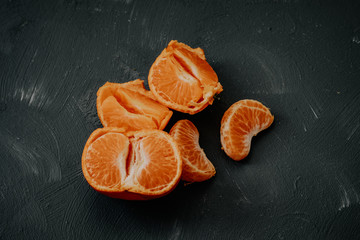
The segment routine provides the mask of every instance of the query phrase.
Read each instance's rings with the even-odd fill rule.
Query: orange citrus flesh
[[[107,86],[111,86],[115,88],[120,87],[124,88],[137,92],[150,98],[154,100],[156,100],[156,99],[152,93],[151,91],[145,89],[144,85],[144,81],[139,79],[137,79],[135,80],[123,83],[116,83],[106,82],[105,85]]]
[[[182,174],[181,179],[188,182],[199,182],[204,181],[210,178],[216,174],[215,168],[208,158],[199,144],[199,133],[196,127],[191,121],[187,120],[180,120],[174,125],[170,131],[170,135],[174,138],[178,145],[183,163],[183,170]]]
[[[154,100],[152,93],[144,88],[143,81],[141,80],[136,80],[130,82],[121,84],[117,83],[107,83],[98,90],[97,95],[97,107],[98,115],[104,127],[119,127],[123,128],[127,131],[133,131],[145,129],[164,129],[172,115],[172,112],[166,107]]]
[[[89,138],[85,146],[82,157],[82,169],[87,182],[96,190],[110,197],[132,200],[144,200],[156,198],[166,195],[175,188],[180,178],[182,170],[182,163],[177,144],[171,136],[164,131],[156,130],[146,130],[124,133],[124,129],[114,128],[102,128],[94,131]]]
[[[234,160],[242,160],[248,155],[250,150],[252,137],[257,135],[261,131],[267,128],[272,124],[274,117],[271,113],[270,110],[261,103],[255,100],[241,100],[235,103],[225,112],[221,121],[221,127],[220,132],[221,138],[221,142],[223,149],[228,156]]]
[[[203,50],[199,48],[193,49],[185,44],[172,40],[157,58],[151,67],[148,78],[150,89],[158,101],[168,107],[175,110],[186,113],[193,114],[198,113],[214,101],[214,95],[222,92],[222,87],[215,72],[207,62]]]

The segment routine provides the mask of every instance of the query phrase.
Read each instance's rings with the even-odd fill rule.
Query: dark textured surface
[[[341,1],[337,2],[288,0],[204,1],[88,1],[75,0],[53,1],[1,1],[0,16],[0,239],[256,239],[360,239],[360,14],[359,1]],[[97,88],[107,81],[124,82],[138,78],[146,79],[151,64],[171,39],[182,41],[194,47],[203,47],[209,62],[217,73],[224,88],[219,100],[202,112],[193,116],[175,113],[168,128],[177,120],[187,118],[193,121],[200,131],[200,143],[217,169],[217,175],[208,182],[179,187],[167,197],[150,202],[131,202],[113,199],[100,195],[90,188],[82,176],[80,160],[83,147],[89,134],[100,125],[97,118],[95,104]],[[221,116],[232,103],[245,98],[258,99],[270,108],[275,116],[275,122],[271,128],[254,139],[250,156],[245,161],[233,162],[220,150],[219,131]]]

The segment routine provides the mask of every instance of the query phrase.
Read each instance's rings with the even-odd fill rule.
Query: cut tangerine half
[[[164,129],[172,115],[172,112],[166,107],[156,101],[152,93],[144,88],[142,79],[121,84],[119,83],[106,83],[104,86],[100,87],[97,93],[97,109],[98,115],[104,127],[118,127],[123,128],[127,131],[133,131],[145,129]]]
[[[215,168],[202,149],[199,144],[199,133],[196,127],[191,121],[187,120],[180,120],[171,128],[170,133],[178,144],[181,156],[183,163],[183,170],[182,174],[181,179],[188,182],[200,182],[209,179],[214,176],[216,172]]]
[[[220,131],[222,148],[228,156],[234,160],[242,160],[249,154],[250,150],[252,137],[257,135],[261,131],[267,129],[272,123],[275,117],[271,114],[270,110],[261,103],[255,100],[240,100],[232,105],[224,114],[221,123],[221,127]]]
[[[131,200],[144,200],[156,198],[166,195],[175,188],[180,178],[182,170],[182,163],[177,144],[171,136],[164,131],[156,130],[146,130],[124,133],[124,129],[114,128],[102,128],[94,131],[89,138],[85,146],[82,157],[82,168],[86,181],[97,191],[110,197]]]
[[[203,50],[199,48],[194,49],[182,43],[172,40],[157,58],[151,67],[148,78],[150,90],[159,102],[172,109],[182,112],[192,114],[200,112],[208,105],[213,103],[214,95],[222,92],[222,85],[218,82],[218,78],[212,67],[207,63]]]

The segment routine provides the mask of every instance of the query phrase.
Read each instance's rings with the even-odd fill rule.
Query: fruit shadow
[[[203,197],[210,189],[214,179],[211,179],[206,181],[198,183],[191,183],[191,184],[181,181],[180,181],[178,185],[172,192],[165,196],[160,198],[146,201],[127,201],[121,200],[117,201],[117,204],[122,204],[128,207],[133,209],[133,213],[140,216],[149,215],[155,220],[161,220],[165,217],[176,217],[180,215],[186,214],[191,207],[190,206],[202,201]]]
[[[162,234],[172,234],[167,232],[159,233],[159,229],[171,229],[176,228],[180,224],[185,227],[189,226],[194,222],[191,220],[202,217],[203,206],[209,203],[204,203],[207,194],[214,192],[211,188],[213,179],[200,183],[195,183],[186,185],[181,180],[178,185],[172,192],[165,196],[160,198],[146,201],[133,201],[117,199],[113,199],[95,192],[91,201],[91,211],[86,221],[91,224],[98,222],[108,231],[120,232],[130,227],[134,232],[128,236],[136,234],[151,236],[159,236]],[[192,216],[190,220],[188,216]]]

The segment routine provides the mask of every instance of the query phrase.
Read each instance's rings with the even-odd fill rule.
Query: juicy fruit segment
[[[199,133],[196,127],[191,121],[187,120],[180,120],[174,125],[170,131],[170,135],[174,137],[175,140],[178,144],[182,159],[183,163],[183,170],[182,174],[181,179],[188,182],[200,182],[209,179],[214,176],[216,172],[214,167],[201,148],[199,144]]]
[[[110,197],[133,200],[143,200],[156,198],[167,194],[176,187],[181,175],[182,168],[182,164],[179,151],[175,142],[170,135],[165,132],[158,130],[147,130],[132,132],[125,134],[123,129],[113,128],[102,128],[94,131],[89,138],[84,149],[82,159],[82,169],[85,177],[89,184],[96,190]]]
[[[104,84],[107,86],[111,86],[115,88],[120,87],[124,88],[137,92],[150,98],[154,100],[156,100],[156,99],[152,93],[151,92],[151,91],[146,90],[144,86],[144,81],[139,79],[137,79],[135,80],[123,83],[112,83],[108,82]]]
[[[207,62],[203,50],[199,48],[193,49],[185,44],[173,40],[169,44],[156,59],[151,68],[148,77],[150,89],[158,101],[168,107],[181,112],[192,114],[199,112],[214,101],[214,95],[222,92],[222,87],[215,72]]]
[[[227,155],[234,160],[240,160],[244,158],[248,155],[250,150],[252,137],[257,135],[261,131],[267,128],[272,124],[274,117],[271,113],[270,110],[261,103],[255,100],[240,100],[232,105],[224,114],[221,123],[220,136],[221,134],[221,143],[224,150]]]
[[[90,181],[95,185],[99,187],[99,190],[108,191],[115,191],[121,189],[121,183],[123,183],[126,175],[126,159],[128,155],[130,142],[128,138],[122,133],[114,131],[114,132],[105,133],[93,141],[89,146],[85,154],[85,168]],[[114,169],[118,169],[118,171],[114,171]]]
[[[132,131],[144,129],[164,129],[172,115],[172,111],[155,100],[153,94],[149,91],[145,89],[142,80],[137,80],[122,84],[116,83],[107,83],[98,90],[97,95],[97,109],[99,117],[104,127],[119,127],[123,128],[127,131]]]

